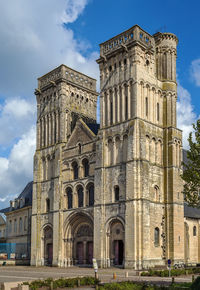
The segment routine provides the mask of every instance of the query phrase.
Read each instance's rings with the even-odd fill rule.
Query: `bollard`
[[[50,286],[50,290],[53,290],[53,281],[51,281]]]
[[[175,277],[172,277],[172,283],[173,285],[175,281]]]
[[[128,278],[128,272],[125,272],[125,278]]]
[[[113,273],[113,278],[115,281],[116,277],[116,273]]]
[[[194,273],[192,276],[192,282],[194,282],[195,278],[194,277]]]
[[[77,286],[80,287],[80,283],[81,285],[80,280],[81,279],[78,279],[77,282]]]

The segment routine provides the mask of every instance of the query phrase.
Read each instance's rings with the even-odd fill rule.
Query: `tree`
[[[196,207],[200,208],[200,118],[195,125],[194,123],[193,125],[195,137],[193,141],[192,131],[189,135],[188,141],[189,143],[189,149],[187,152],[187,161],[185,164],[183,161],[183,166],[184,168],[182,176],[181,176],[184,181],[184,187],[183,192],[185,201],[187,202],[189,206]]]

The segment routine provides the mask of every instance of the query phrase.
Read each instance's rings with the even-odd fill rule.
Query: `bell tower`
[[[123,257],[123,267],[139,269],[159,265],[165,265],[168,258],[174,261],[183,261],[184,232],[183,227],[183,201],[178,193],[181,189],[182,183],[180,176],[181,170],[181,145],[182,139],[181,132],[176,127],[176,105],[177,95],[176,72],[176,48],[178,41],[176,35],[169,33],[159,33],[151,35],[136,25],[100,45],[100,57],[97,61],[100,71],[101,94],[100,98],[101,114],[101,128],[97,145],[97,152],[95,189],[98,194],[96,198],[95,217],[96,221],[100,221],[99,225],[95,227],[94,239],[96,245],[95,256],[103,268],[118,262],[117,256],[122,256],[122,252],[118,252],[114,246],[113,223],[123,230],[124,236],[120,236],[120,245],[124,248]]]

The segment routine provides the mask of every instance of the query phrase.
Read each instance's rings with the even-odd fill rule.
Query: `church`
[[[113,266],[140,269],[166,265],[168,258],[174,263],[183,263],[187,261],[189,242],[185,238],[187,229],[184,223],[184,205],[182,191],[183,183],[180,176],[182,172],[182,132],[177,128],[176,113],[177,92],[176,65],[178,38],[172,33],[158,33],[151,35],[136,25],[126,31],[100,44],[100,54],[97,61],[100,72],[100,126],[96,121],[97,101],[96,80],[65,65],[61,65],[38,79],[38,87],[35,91],[37,102],[37,145],[34,157],[34,171],[32,205],[31,244],[31,265],[39,266],[46,265],[65,267],[76,265],[87,265],[92,263],[92,258],[96,258],[99,267],[105,268]],[[198,219],[194,219],[197,240],[199,233]],[[194,258],[198,260],[199,253],[193,252]]]

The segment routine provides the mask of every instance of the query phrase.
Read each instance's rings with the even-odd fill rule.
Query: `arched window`
[[[94,186],[92,183],[89,187],[88,191],[89,197],[89,206],[93,206],[94,204]]]
[[[46,211],[47,213],[50,212],[50,199],[48,197],[46,200]]]
[[[157,104],[157,121],[159,121],[160,117],[159,104],[158,102]]]
[[[72,194],[72,190],[70,187],[66,189],[67,197],[67,208],[70,209],[72,208],[73,200]]]
[[[84,173],[84,177],[90,176],[89,175],[89,161],[86,159],[84,159],[82,163],[83,165]]]
[[[154,230],[154,244],[156,247],[159,246],[159,229],[157,226]]]
[[[149,148],[150,144],[150,140],[149,136],[146,136],[146,159],[149,160],[149,155],[150,157],[149,150],[150,152]]]
[[[116,158],[115,163],[120,163],[121,159],[121,155],[120,157],[121,153],[120,146],[121,146],[120,142],[120,138],[118,135],[115,140],[116,153],[115,156]]]
[[[160,201],[160,197],[159,188],[157,185],[154,187],[154,197],[156,201]]]
[[[83,207],[83,189],[84,188],[80,187],[78,189],[78,207]]]
[[[122,154],[122,158],[123,162],[127,161],[127,157],[128,145],[128,137],[129,136],[125,135],[123,137],[123,143]]]
[[[119,186],[115,186],[114,189],[115,201],[119,201]]]
[[[146,96],[145,101],[145,114],[147,118],[148,116],[148,98]]]
[[[73,162],[72,164],[73,172],[73,177],[74,179],[78,179],[78,166],[77,162]]]
[[[193,236],[196,236],[197,232],[196,234],[196,226],[194,226],[193,229]]]
[[[82,144],[78,143],[78,154],[81,154],[82,148],[81,149],[81,145]]]
[[[114,124],[113,123],[113,103],[112,96],[113,98],[112,94],[112,91],[110,91],[110,125]]]
[[[113,163],[113,143],[111,139],[109,139],[108,142],[108,165],[112,165]]]

